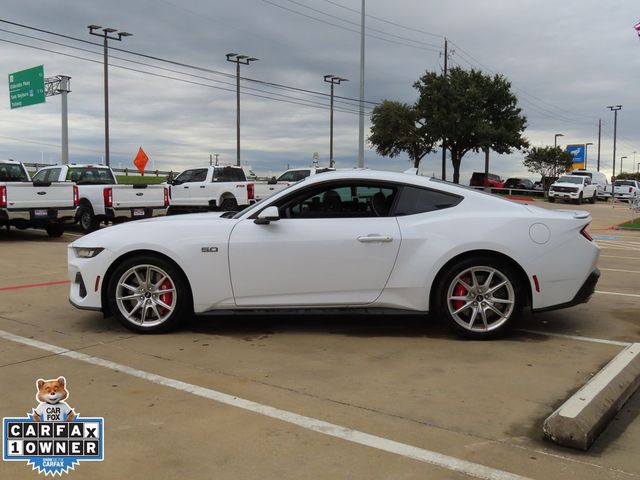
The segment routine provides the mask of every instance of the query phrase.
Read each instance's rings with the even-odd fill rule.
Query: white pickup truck
[[[268,182],[257,182],[255,185],[255,197],[257,201],[261,200],[275,194],[293,184],[310,176],[329,171],[334,171],[335,168],[308,167],[310,168],[296,168],[287,170],[278,177],[272,177]]]
[[[245,173],[242,167],[234,166],[216,166],[187,169],[169,182],[171,186],[170,193],[170,206],[167,214],[174,214],[215,210],[234,211],[254,203],[254,182],[247,182]]]
[[[87,165],[71,164],[69,165],[59,165],[42,168],[34,176],[34,180],[55,183],[73,183],[77,185],[79,194],[79,202],[76,218],[84,232],[90,232],[98,228],[101,223],[115,223],[129,219],[147,218],[159,214],[164,214],[168,206],[169,196],[168,187],[160,185],[118,185],[115,176],[109,167],[101,165]]]
[[[44,228],[50,237],[60,237],[64,232],[64,222],[73,222],[78,204],[78,189],[73,185],[65,185],[34,181],[32,183],[27,171],[22,163],[11,160],[0,160],[0,225],[9,228],[13,226],[19,229],[34,228]]]
[[[640,184],[637,180],[625,179],[620,179],[615,181],[615,198],[619,200],[623,200],[631,202],[634,199],[640,196]],[[608,186],[606,190],[606,194],[607,198],[610,198],[612,194],[612,186]]]
[[[557,199],[562,199],[568,201],[574,201],[578,204],[582,204],[584,201],[588,201],[592,204],[596,202],[598,194],[597,186],[593,184],[590,177],[582,175],[569,175],[562,175],[558,180],[551,185],[548,194],[548,200],[551,204]]]

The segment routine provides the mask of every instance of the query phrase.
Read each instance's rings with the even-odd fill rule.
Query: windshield
[[[71,181],[80,184],[99,184],[110,185],[116,183],[111,170],[106,168],[86,167],[70,167],[67,174],[67,181]]]
[[[4,164],[0,164],[0,181],[13,182],[28,182],[29,178],[27,174],[22,165],[18,164],[6,164],[2,163]]]
[[[565,183],[582,184],[583,182],[583,177],[581,176],[563,176],[558,179],[557,183]]]

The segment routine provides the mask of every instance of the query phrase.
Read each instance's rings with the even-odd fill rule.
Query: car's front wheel
[[[180,321],[188,319],[192,313],[191,295],[188,283],[182,272],[173,264],[159,257],[147,256],[132,257],[121,263],[111,275],[108,286],[107,297],[110,311],[128,329],[143,333],[156,333],[165,332],[175,328]]]
[[[441,278],[438,287],[436,300],[439,314],[446,319],[456,332],[468,338],[479,339],[493,338],[508,331],[520,313],[525,302],[524,291],[518,282],[519,276],[507,262],[489,257],[479,257],[461,260],[449,268]]]

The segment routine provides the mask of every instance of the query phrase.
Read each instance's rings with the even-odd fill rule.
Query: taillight
[[[0,186],[0,208],[6,208],[7,206],[7,190],[6,186]]]
[[[169,190],[166,186],[164,189],[164,206],[167,207],[169,206]]]
[[[588,233],[587,229],[588,225],[586,225],[581,229],[580,234],[589,241],[593,241],[593,240],[592,236]]]
[[[104,188],[103,192],[104,202],[105,207],[112,207],[113,205],[113,199],[112,188],[108,187],[110,188]]]
[[[247,192],[248,200],[253,200],[254,198],[254,184],[250,183],[248,184],[247,185]]]
[[[79,193],[77,185],[73,185],[73,206],[76,207],[79,205]]]

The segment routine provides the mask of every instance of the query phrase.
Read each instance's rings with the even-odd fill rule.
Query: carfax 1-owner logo
[[[104,448],[104,420],[100,417],[80,417],[67,402],[69,393],[66,379],[61,376],[56,379],[46,380],[40,379],[36,381],[36,398],[39,404],[24,418],[3,418],[3,461],[24,461],[39,473],[52,476],[66,474],[82,461],[102,461]]]

